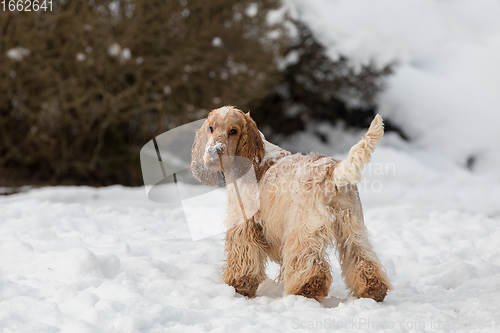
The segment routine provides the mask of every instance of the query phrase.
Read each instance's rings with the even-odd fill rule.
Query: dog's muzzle
[[[210,146],[207,147],[207,153],[213,158],[217,158],[222,151],[223,149],[222,144],[218,143],[217,144]]]
[[[207,146],[205,150],[205,162],[207,166],[208,167],[212,167],[220,166],[220,158],[219,158],[224,152],[226,147],[223,143],[217,142],[213,143],[215,144],[209,145]]]

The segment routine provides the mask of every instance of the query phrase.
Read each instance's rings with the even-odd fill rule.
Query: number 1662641
[[[32,11],[36,12],[41,11],[52,11],[52,0],[0,0],[0,6],[1,10],[6,11],[15,12],[13,11],[24,12],[28,12]]]

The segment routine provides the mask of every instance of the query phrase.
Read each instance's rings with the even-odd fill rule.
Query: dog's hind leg
[[[304,230],[297,230],[288,236],[283,249],[283,275],[285,290],[288,294],[300,295],[321,301],[327,296],[332,282],[332,278],[329,264],[326,257],[326,249],[329,241],[322,237],[322,231],[317,231],[312,233],[304,232]]]
[[[343,277],[347,286],[350,290],[352,295],[359,298],[371,298],[379,302],[384,300],[388,290],[392,289],[388,278],[383,267],[379,261],[368,239],[368,233],[364,224],[361,212],[356,214],[348,210],[343,210],[338,212],[334,225],[337,248],[339,254]]]

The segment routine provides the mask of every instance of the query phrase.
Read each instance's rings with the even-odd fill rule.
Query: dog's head
[[[226,175],[233,172],[233,176],[237,178],[245,173],[249,166],[258,167],[264,155],[264,144],[256,125],[249,115],[236,108],[230,106],[227,106],[211,111],[207,119],[201,128],[197,131],[192,149],[192,153],[191,168],[194,176],[201,182],[206,185],[217,185],[218,182],[217,173],[220,170]],[[246,163],[239,161],[248,161]]]

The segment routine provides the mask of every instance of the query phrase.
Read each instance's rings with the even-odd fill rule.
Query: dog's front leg
[[[236,292],[248,297],[254,297],[259,285],[266,277],[265,270],[266,254],[265,250],[266,244],[263,238],[261,227],[256,224],[253,218],[248,221],[237,225],[230,228],[226,234],[225,241],[226,262],[223,271],[223,276],[224,282],[235,288]]]

